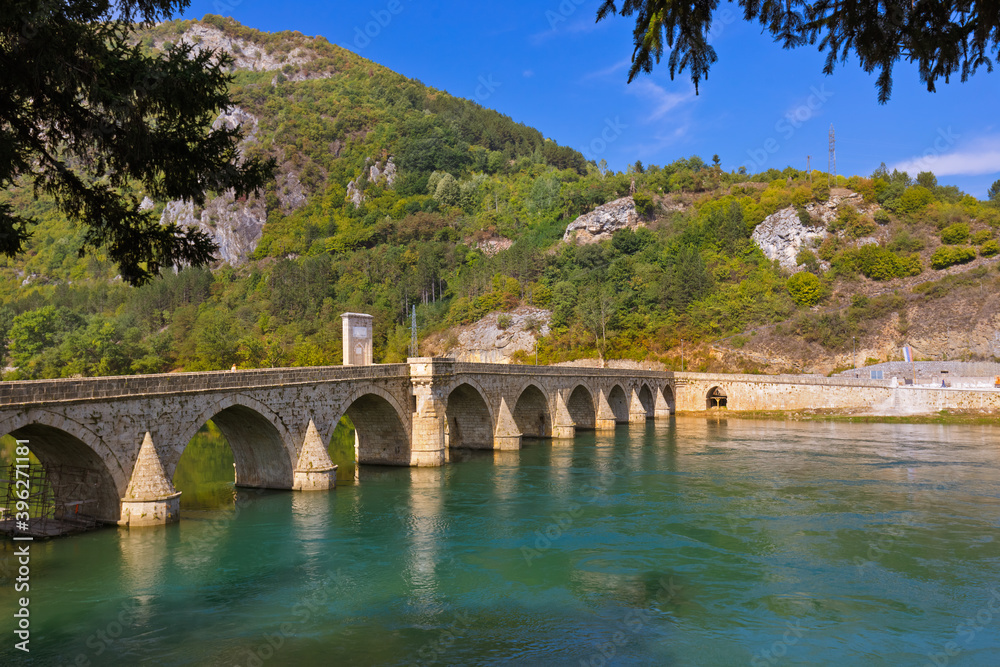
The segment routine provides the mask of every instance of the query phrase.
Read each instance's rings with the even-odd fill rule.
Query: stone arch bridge
[[[451,448],[518,450],[525,438],[571,438],[580,429],[608,430],[619,424],[669,416],[674,411],[674,374],[666,372],[463,363],[441,358],[411,358],[407,363],[364,366],[208,372],[0,383],[0,432],[27,441],[32,452],[46,465],[71,466],[88,470],[90,497],[73,499],[103,522],[135,526],[167,523],[179,517],[179,495],[170,482],[184,449],[201,426],[211,419],[226,437],[234,454],[237,485],[271,489],[326,490],[335,485],[335,469],[326,448],[342,415],[348,415],[356,427],[357,463],[409,466],[440,466],[448,461]]]

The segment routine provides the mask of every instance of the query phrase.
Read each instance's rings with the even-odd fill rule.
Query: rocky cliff
[[[207,200],[204,207],[196,211],[193,203],[189,201],[168,201],[161,216],[161,224],[176,223],[180,225],[197,227],[210,234],[218,246],[217,259],[235,266],[244,262],[255,249],[262,235],[262,229],[267,217],[264,201],[259,196],[238,200],[231,189],[214,198]],[[225,127],[229,129],[242,128],[245,136],[240,149],[257,140],[258,118],[237,106],[224,111],[213,124],[213,128]],[[305,204],[306,200],[297,176],[294,172],[280,172],[278,176],[278,196],[284,212],[289,212]]]
[[[807,226],[802,223],[795,208],[789,207],[768,216],[755,228],[751,238],[769,260],[777,260],[783,269],[795,271],[797,266],[796,256],[803,247],[808,248],[823,240],[829,233],[820,227]]]
[[[213,25],[193,24],[174,40],[164,37],[155,40],[153,46],[162,49],[171,41],[192,45],[195,52],[208,51],[222,51],[232,55],[234,60],[230,70],[239,69],[253,71],[280,71],[281,76],[287,80],[296,81],[318,78],[329,78],[334,72],[328,67],[320,71],[310,71],[307,65],[316,59],[316,54],[310,49],[298,46],[287,52],[274,52],[267,47],[246,39],[228,35]],[[272,83],[277,83],[277,74]]]
[[[569,224],[564,235],[564,240],[583,244],[594,243],[610,239],[614,232],[626,228],[635,229],[643,224],[640,220],[632,196],[627,196],[612,201],[598,207],[589,213],[580,216]]]
[[[491,313],[476,323],[451,330],[447,338],[433,337],[426,341],[428,349],[421,352],[455,358],[459,361],[483,363],[511,363],[511,356],[518,351],[532,354],[537,336],[548,336],[551,311],[529,307],[521,307],[508,313]]]

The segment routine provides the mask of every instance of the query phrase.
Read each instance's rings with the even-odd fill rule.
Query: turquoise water
[[[517,665],[650,665],[813,664],[840,665],[997,665],[1000,657],[1000,429],[988,427],[761,422],[686,418],[618,429],[613,435],[583,434],[572,441],[532,441],[522,452],[469,454],[441,469],[361,468],[359,481],[326,493],[232,491],[202,494],[197,507],[187,506],[180,524],[149,530],[106,530],[32,545],[30,655],[13,650],[13,544],[4,543],[0,613],[6,620],[0,663],[218,665],[368,664]],[[228,461],[176,483],[211,486]]]

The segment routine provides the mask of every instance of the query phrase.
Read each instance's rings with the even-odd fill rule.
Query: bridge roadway
[[[357,463],[408,466],[440,466],[448,461],[450,448],[518,450],[524,438],[571,438],[580,429],[610,430],[620,423],[667,417],[674,411],[674,373],[651,371],[462,363],[440,358],[410,358],[407,363],[349,367],[317,367],[11,382],[0,383],[0,432],[28,441],[31,450],[43,464],[86,468],[89,484],[86,511],[104,522],[132,526],[164,524],[179,519],[179,494],[170,482],[186,446],[208,419],[215,423],[232,447],[238,486],[307,491],[331,489],[335,484],[335,467],[326,451],[336,425],[345,413],[355,425]]]

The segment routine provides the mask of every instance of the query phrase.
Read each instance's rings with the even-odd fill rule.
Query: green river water
[[[0,664],[79,665],[740,665],[1000,665],[1000,427],[776,422],[684,417],[640,426],[621,426],[612,434],[583,433],[570,441],[530,441],[521,452],[458,453],[440,469],[379,468],[349,466],[350,433],[338,435],[333,451],[341,464],[341,486],[329,493],[266,492],[233,488],[232,456],[219,433],[205,428],[186,451],[173,482],[183,494],[182,521],[166,527],[131,531],[108,529],[31,545],[30,654],[15,649],[13,614],[17,608],[15,543],[3,543],[0,601],[3,624]]]

